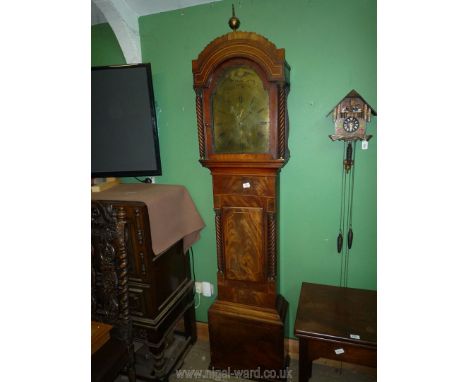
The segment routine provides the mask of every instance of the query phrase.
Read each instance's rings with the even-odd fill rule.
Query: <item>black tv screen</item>
[[[150,64],[137,64],[101,67],[92,67],[91,78],[91,177],[149,176],[162,174],[157,129],[151,70]]]

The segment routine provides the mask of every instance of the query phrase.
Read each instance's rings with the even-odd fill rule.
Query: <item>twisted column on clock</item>
[[[204,135],[203,112],[203,108],[202,89],[196,89],[196,104],[197,124],[198,132],[199,150],[199,154],[201,159],[205,159],[205,139]]]
[[[225,269],[224,265],[223,252],[222,233],[221,226],[221,209],[217,208],[216,210],[215,208],[215,216],[216,236],[217,254],[218,270],[223,273]]]
[[[273,281],[276,277],[276,224],[275,213],[268,213],[267,218],[268,240],[268,278]]]
[[[286,102],[286,90],[285,85],[286,84],[282,83],[278,85],[279,92],[278,93],[279,100],[278,105],[278,111],[279,133],[279,146],[278,144],[279,152],[279,158],[285,158],[286,142],[286,106],[285,108]]]

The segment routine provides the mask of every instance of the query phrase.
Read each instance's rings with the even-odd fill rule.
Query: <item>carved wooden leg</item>
[[[308,341],[305,339],[299,339],[299,382],[307,382],[311,376],[312,368],[312,362],[309,357],[308,348]]]
[[[165,364],[165,343],[166,343],[164,335],[154,330],[147,330],[148,340],[148,344],[147,342],[149,353],[147,356],[152,360],[152,377],[159,377],[163,375],[163,371]]]
[[[151,353],[153,354],[154,362],[154,369],[157,375],[161,374],[164,367],[165,362],[164,353],[165,348],[165,344],[163,340],[160,346],[154,347],[150,347]]]

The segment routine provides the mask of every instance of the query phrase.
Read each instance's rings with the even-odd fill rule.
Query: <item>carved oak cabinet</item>
[[[257,33],[234,31],[211,41],[192,63],[196,106],[200,163],[211,170],[216,230],[218,296],[208,313],[212,367],[220,369],[244,369],[283,370],[289,358],[284,343],[284,334],[288,303],[277,291],[277,253],[279,173],[289,157],[287,142],[288,125],[286,99],[289,88],[289,67],[285,59],[285,52]]]
[[[107,210],[110,217],[114,211],[120,211],[120,222],[123,226],[119,237],[128,255],[126,259],[127,271],[125,275],[125,286],[128,290],[128,298],[127,305],[133,325],[133,338],[143,344],[136,354],[136,368],[138,379],[150,381],[166,381],[170,373],[182,360],[189,348],[196,340],[195,314],[193,298],[193,289],[194,283],[191,277],[189,257],[183,252],[183,240],[178,241],[164,252],[155,254],[152,249],[152,240],[147,206],[143,202],[135,201],[103,200],[93,200],[91,204],[92,240],[92,265],[93,285],[101,282],[100,260],[106,254],[115,251],[107,241],[111,227],[104,222],[103,215]]]

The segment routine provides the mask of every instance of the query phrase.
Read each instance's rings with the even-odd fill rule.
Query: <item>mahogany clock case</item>
[[[201,164],[210,169],[212,175],[216,233],[218,297],[208,311],[211,357],[211,366],[218,369],[257,369],[281,371],[288,363],[288,351],[284,344],[285,324],[287,317],[288,303],[277,291],[277,219],[279,184],[279,171],[288,159],[287,138],[287,114],[286,99],[289,87],[289,67],[285,60],[285,49],[278,49],[267,39],[255,33],[235,31],[220,37],[209,43],[192,64],[196,97],[197,124]],[[250,86],[235,79],[236,75],[252,76]],[[222,87],[227,76],[233,77],[227,91]]]

